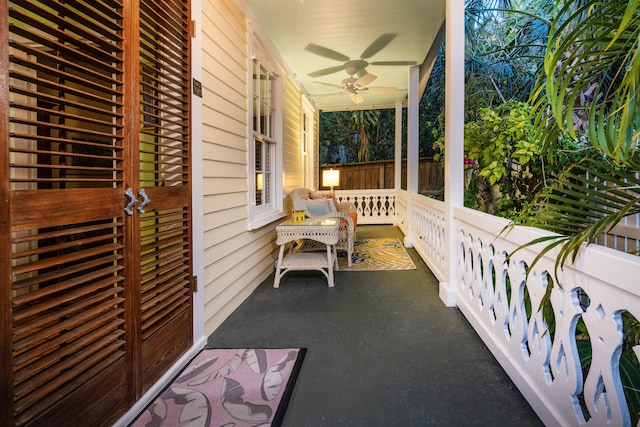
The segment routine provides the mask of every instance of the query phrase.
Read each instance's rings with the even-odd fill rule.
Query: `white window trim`
[[[306,130],[306,134],[301,137],[307,141],[301,141],[301,157],[302,161],[300,182],[306,187],[312,189],[316,188],[316,181],[314,164],[317,162],[316,158],[317,148],[315,144],[315,110],[309,100],[303,94],[301,101],[302,108],[301,121],[307,120],[306,124],[301,122],[301,129]]]
[[[277,74],[269,65],[269,63],[260,61],[260,56],[254,52],[249,56],[247,65],[248,73],[248,118],[247,122],[248,132],[248,156],[247,167],[248,225],[249,230],[257,229],[286,216],[284,209],[283,197],[284,192],[283,187],[283,131],[284,119],[283,115],[284,89],[284,84],[282,76]],[[273,126],[274,124],[273,141],[275,145],[275,152],[271,162],[271,192],[270,203],[257,206],[255,199],[256,187],[254,178],[255,174],[255,145],[256,135],[253,128],[254,124],[253,97],[254,88],[253,81],[253,70],[255,57],[275,76],[273,93],[274,110]]]

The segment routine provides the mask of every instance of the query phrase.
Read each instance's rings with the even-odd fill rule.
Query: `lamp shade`
[[[257,173],[256,176],[256,189],[260,191],[263,189],[263,184],[264,186],[263,179],[263,174],[261,173]]]
[[[323,170],[322,178],[322,182],[323,186],[332,188],[339,185],[340,171],[331,169],[329,170]]]

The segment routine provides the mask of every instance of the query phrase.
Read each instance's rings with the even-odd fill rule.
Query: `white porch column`
[[[401,180],[402,176],[401,172],[402,168],[402,108],[403,110],[402,101],[397,101],[395,107],[395,126],[394,149],[394,188],[396,196],[398,191],[401,190]],[[398,225],[398,218],[397,213],[394,221],[394,225]]]
[[[403,111],[402,101],[397,101],[395,107],[395,127],[394,150],[394,189],[397,190],[401,189],[401,185],[402,155],[402,109]]]
[[[413,247],[412,242],[413,227],[412,206],[412,196],[418,192],[419,143],[419,66],[413,66],[409,68],[408,83],[408,93],[407,124],[408,130],[407,135],[407,190],[408,194],[407,213],[407,228],[408,232],[404,243],[406,247]]]
[[[464,37],[464,0],[446,0],[446,56],[445,111],[445,168],[444,173],[445,195],[445,280],[440,283],[439,296],[447,306],[454,306],[456,302],[456,287],[458,279],[456,275],[456,263],[457,257],[455,223],[453,213],[454,207],[463,206],[464,202],[464,182],[463,178],[464,170],[464,55],[465,48]]]

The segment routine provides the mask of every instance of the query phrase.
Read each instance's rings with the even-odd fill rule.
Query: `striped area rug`
[[[339,270],[344,271],[362,271],[385,270],[409,270],[416,269],[416,267],[399,239],[389,238],[381,239],[368,239],[356,240],[354,246],[354,251],[352,255],[352,267],[348,269],[346,255],[344,252],[338,252],[338,258]]]

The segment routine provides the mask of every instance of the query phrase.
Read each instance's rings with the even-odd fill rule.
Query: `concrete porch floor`
[[[407,249],[418,269],[407,271],[337,272],[335,288],[328,288],[324,276],[317,272],[291,272],[284,276],[279,289],[273,289],[273,273],[209,338],[207,347],[247,348],[266,347],[307,347],[307,353],[283,421],[284,427],[326,426],[541,426],[541,422],[460,312],[444,306],[438,296],[438,283],[414,249]],[[402,242],[403,234],[393,226],[358,226],[357,238],[398,237]]]

